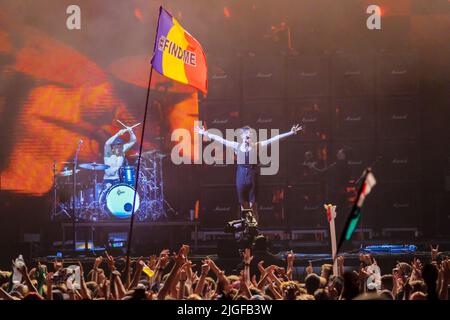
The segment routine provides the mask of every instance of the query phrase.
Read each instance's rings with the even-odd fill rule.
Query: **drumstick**
[[[132,129],[137,126],[141,124],[142,123],[138,123],[134,125],[129,128]]]
[[[132,129],[137,126],[141,124],[142,123],[138,123],[130,127],[127,126],[119,120],[117,118],[116,122],[117,120],[121,125],[127,129]]]
[[[117,118],[116,121],[120,123],[123,127],[127,128],[127,126],[119,120]]]

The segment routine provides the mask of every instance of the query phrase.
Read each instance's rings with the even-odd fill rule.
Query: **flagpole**
[[[142,154],[144,137],[148,107],[148,105],[150,98],[151,83],[153,70],[153,66],[151,63],[151,66],[147,91],[145,107],[143,122],[142,134],[141,135],[139,153],[136,173],[135,190],[132,209],[129,231],[128,238],[126,258],[126,263],[125,272],[128,285],[129,280],[130,256],[130,252],[132,240],[133,227],[134,223],[134,216],[135,218],[134,210],[136,202],[136,197],[138,188],[139,180],[139,175],[141,159]],[[157,25],[154,42],[154,48],[153,55],[155,52],[156,44],[159,28],[159,21],[161,14],[162,6],[160,6],[159,14],[158,18]]]
[[[368,173],[372,170],[369,168],[367,168],[363,176],[363,179],[358,191],[357,196],[352,207],[352,209],[349,217],[346,222],[346,223],[342,233],[341,231],[341,236],[339,242],[336,252],[336,258],[345,237],[345,231],[348,227],[350,223],[350,219],[357,208],[357,205],[359,201],[362,191],[363,191],[364,183],[366,180]]]

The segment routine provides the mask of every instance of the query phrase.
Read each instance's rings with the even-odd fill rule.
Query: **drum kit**
[[[140,154],[135,154],[129,157],[135,160],[133,165],[122,166],[119,170],[119,179],[118,183],[103,182],[103,172],[110,166],[102,163],[83,163],[78,165],[76,171],[76,182],[74,187],[73,162],[62,162],[62,169],[58,174],[54,165],[54,193],[55,197],[54,218],[64,216],[72,218],[72,211],[75,206],[75,218],[79,221],[95,221],[130,218],[134,207],[135,217],[140,221],[150,220],[155,221],[167,216],[163,207],[165,203],[162,164],[165,155],[155,150],[143,152],[141,156],[139,173],[137,177],[137,165]],[[137,193],[135,192],[136,178],[138,183]],[[102,173],[101,179],[98,174]]]

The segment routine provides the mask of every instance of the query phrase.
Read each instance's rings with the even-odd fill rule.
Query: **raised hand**
[[[201,275],[206,276],[208,273],[210,269],[210,268],[209,264],[205,263],[203,265],[202,263],[201,270]]]
[[[414,275],[416,279],[420,279],[422,274],[422,265],[421,261],[417,258],[414,258],[413,262],[411,264],[413,269]]]
[[[297,134],[297,132],[302,130],[304,128],[298,124],[295,125],[293,125],[291,129],[291,132],[295,134]]]
[[[185,269],[181,269],[180,271],[179,280],[181,282],[186,282],[187,280],[187,273]],[[181,287],[180,290],[182,290]]]
[[[312,273],[313,273],[313,267],[311,261],[309,261],[309,263],[308,268],[307,266],[305,270],[308,275]]]
[[[260,261],[257,266],[258,266],[258,269],[262,277],[263,275],[264,277],[265,272],[264,265],[263,267],[264,261]]]
[[[153,270],[156,267],[157,261],[156,255],[153,255],[149,257],[148,262],[148,267]]]
[[[186,256],[184,255],[182,250],[180,250],[180,251],[177,255],[174,251],[173,257],[174,255],[175,264],[179,266],[180,267],[184,265],[186,261]]]
[[[26,265],[24,263],[23,266],[22,265],[19,269],[18,267],[18,271],[23,275],[21,276],[28,277],[28,270]]]
[[[342,256],[338,256],[336,259],[338,267],[343,267],[344,263],[344,257]]]
[[[365,281],[365,279],[367,279],[370,275],[366,270],[364,267],[361,267],[358,273],[358,276],[361,281]]]
[[[183,252],[186,257],[187,258],[189,254],[190,250],[190,246],[185,244],[183,244],[182,247]]]
[[[103,257],[101,256],[98,257],[97,256],[94,262],[93,269],[96,270],[97,270],[101,263],[102,263],[103,259]]]
[[[106,256],[108,265],[111,272],[115,270],[115,264],[113,256],[109,255],[108,252],[105,251]]]
[[[289,266],[293,266],[294,260],[295,260],[295,256],[292,251],[292,250],[288,253],[287,258],[287,265]]]
[[[203,126],[195,126],[194,129],[194,133],[198,134],[203,135],[207,132]]]
[[[443,275],[443,279],[447,281],[448,282],[450,282],[450,260],[449,260],[446,258],[442,263],[441,272],[442,270]]]

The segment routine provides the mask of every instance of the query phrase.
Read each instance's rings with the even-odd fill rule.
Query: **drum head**
[[[126,184],[117,184],[110,188],[106,196],[106,205],[110,213],[114,216],[120,218],[127,218],[131,217],[135,192],[134,188]],[[139,209],[140,201],[139,193],[136,193],[136,196],[134,212],[135,212]]]

